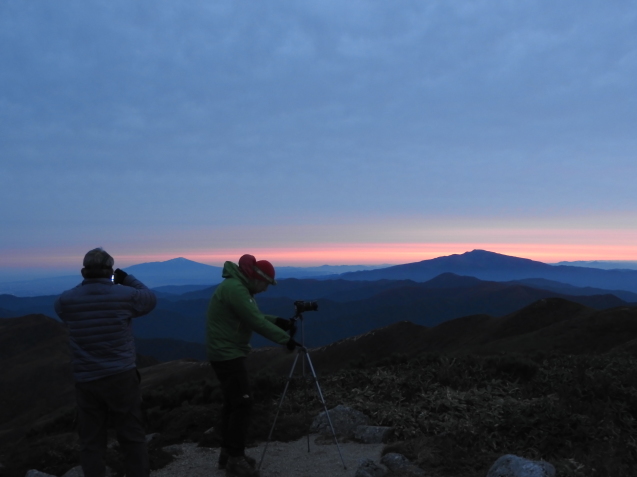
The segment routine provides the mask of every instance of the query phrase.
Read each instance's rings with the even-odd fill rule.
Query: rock
[[[82,466],[76,466],[66,472],[62,477],[84,477],[84,473],[81,467]]]
[[[152,433],[145,436],[146,443],[150,443],[152,441],[158,438],[161,435],[158,433]]]
[[[497,459],[488,472],[487,477],[555,477],[556,473],[554,466],[547,462],[543,461],[532,461],[514,455],[506,454]]]
[[[347,406],[339,405],[329,411],[329,417],[337,435],[349,437],[353,437],[356,427],[369,424],[369,420],[366,415]],[[321,412],[314,420],[310,428],[310,433],[318,433],[324,435],[331,435],[332,432],[325,412]]]
[[[216,430],[215,427],[212,427],[210,428],[203,433],[206,434],[206,435],[215,433]]]
[[[162,448],[164,451],[174,456],[182,455],[184,452],[184,450],[181,444],[174,444],[172,445],[166,446]]]
[[[355,473],[354,477],[383,477],[386,473],[386,469],[380,466],[370,459],[364,459],[359,462],[359,466]]]
[[[411,463],[404,455],[397,453],[388,453],[383,456],[381,460],[381,464],[385,465],[389,470],[393,471],[397,471],[405,468],[411,465]]]
[[[43,472],[41,472],[37,470],[33,469],[28,471],[27,472],[25,476],[26,477],[57,477]]]
[[[77,466],[72,468],[62,475],[62,477],[84,477],[84,473],[80,465]],[[105,470],[105,477],[110,477],[113,475],[113,471],[107,466]]]
[[[354,431],[354,438],[359,441],[366,444],[378,444],[386,442],[386,441],[394,429],[390,427],[378,426],[365,426],[361,425],[356,427]]]
[[[381,463],[393,472],[400,471],[403,475],[420,476],[424,476],[425,472],[421,469],[412,463],[404,456],[398,453],[388,453],[381,458]]]

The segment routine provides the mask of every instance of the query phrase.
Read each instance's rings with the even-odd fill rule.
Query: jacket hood
[[[230,261],[226,261],[223,268],[222,275],[223,278],[234,278],[239,280],[247,286],[248,284],[248,279],[241,271],[238,265]]]

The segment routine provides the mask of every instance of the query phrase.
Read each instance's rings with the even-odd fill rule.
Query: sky
[[[0,0],[0,278],[77,269],[85,252],[100,245],[115,257],[116,266],[183,257],[217,266],[246,252],[280,265],[407,263],[479,248],[548,262],[567,260],[637,260],[637,1],[513,0],[282,1],[100,1]]]

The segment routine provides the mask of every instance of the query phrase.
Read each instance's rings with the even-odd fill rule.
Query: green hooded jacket
[[[250,341],[253,331],[265,337],[278,344],[285,345],[291,337],[274,323],[276,316],[262,314],[259,310],[254,298],[248,289],[248,280],[234,263],[227,261],[224,265],[222,276],[225,280],[217,287],[209,303],[207,314],[206,338],[208,359],[212,361],[224,361],[247,356],[251,350]]]

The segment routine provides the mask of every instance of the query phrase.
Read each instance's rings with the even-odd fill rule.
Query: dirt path
[[[340,447],[347,469],[344,469],[337,447],[333,444],[329,445],[320,445],[313,443],[315,436],[310,436],[310,453],[307,449],[307,438],[288,443],[270,442],[261,469],[261,477],[353,477],[358,467],[360,460],[368,458],[378,462],[384,444],[341,443]],[[180,454],[176,456],[176,460],[164,468],[151,473],[151,477],[225,477],[225,471],[217,470],[217,461],[219,449],[204,448],[190,443],[171,446],[166,449]],[[256,459],[257,463],[261,460],[264,444],[247,450],[248,454]]]

